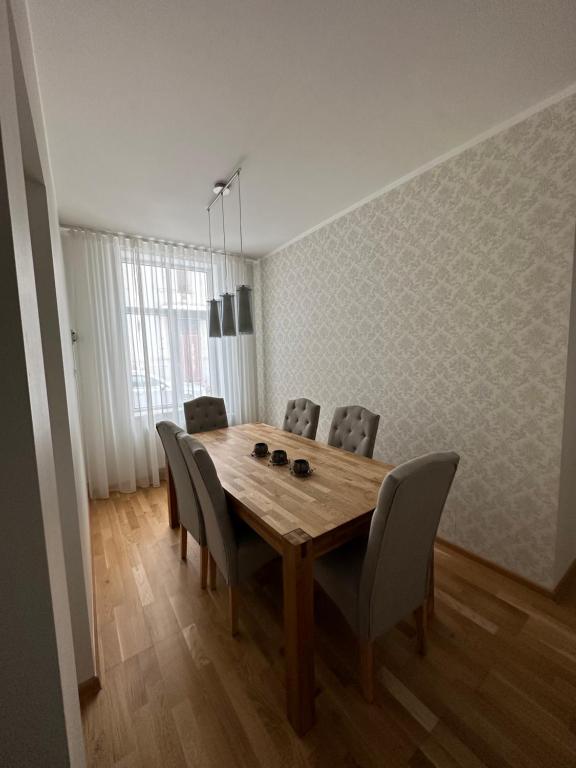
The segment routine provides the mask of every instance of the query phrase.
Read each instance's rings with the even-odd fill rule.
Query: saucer
[[[281,467],[285,466],[290,465],[290,460],[286,458],[286,461],[278,463],[275,463],[270,460],[269,465],[273,467]]]
[[[309,471],[305,474],[301,473],[297,473],[291,468],[290,473],[295,477],[304,479],[308,478],[313,474],[314,470],[314,468],[310,467]]]
[[[261,459],[267,458],[271,455],[269,450],[267,453],[261,455],[257,455],[254,451],[252,452],[251,452],[250,456],[254,458]]]

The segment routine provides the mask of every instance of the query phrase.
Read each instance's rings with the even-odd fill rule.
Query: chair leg
[[[209,563],[209,586],[211,590],[215,590],[216,588],[217,574],[216,563],[214,559],[210,553],[208,557]]]
[[[367,702],[372,703],[374,698],[374,661],[373,642],[369,640],[359,639],[359,659],[360,663],[359,667],[361,688],[364,697]]]
[[[230,628],[232,636],[236,636],[239,630],[238,625],[238,588],[235,586],[229,586],[228,590],[229,594],[229,614]]]
[[[428,573],[427,596],[426,605],[427,617],[430,621],[433,618],[435,610],[435,594],[434,571],[434,551],[433,549],[430,561]]]
[[[201,561],[201,589],[207,589],[208,573],[208,566],[209,556],[208,547],[205,545],[200,547]]]
[[[414,611],[417,633],[417,638],[418,652],[422,655],[426,655],[427,651],[427,619],[428,615],[427,610],[427,603],[425,602]]]
[[[170,528],[175,529],[179,527],[179,517],[176,494],[171,470],[169,464],[167,464],[167,498],[169,518],[169,524]]]
[[[181,559],[185,561],[187,558],[187,532],[186,528],[182,525],[180,525],[181,539]]]

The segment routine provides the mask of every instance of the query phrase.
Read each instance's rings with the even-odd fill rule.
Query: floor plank
[[[240,635],[232,639],[227,625],[227,593],[220,581],[217,591],[201,590],[199,549],[190,537],[186,563],[179,558],[179,532],[168,528],[165,486],[92,503],[91,520],[102,679],[102,691],[84,704],[83,720],[89,768],[268,768],[367,768],[379,766],[421,768],[527,768],[576,766],[576,587],[568,585],[559,604],[479,564],[442,549],[437,551],[436,615],[429,628],[429,652],[425,659],[416,654],[414,626],[409,618],[376,643],[377,690],[373,706],[364,702],[356,682],[356,641],[336,609],[319,589],[316,594],[317,724],[303,740],[295,735],[285,717],[281,569],[274,562],[240,589]]]

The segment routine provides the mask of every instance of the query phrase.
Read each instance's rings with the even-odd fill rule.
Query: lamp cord
[[[227,293],[228,287],[228,278],[227,265],[226,242],[225,223],[223,194],[221,194],[221,207],[222,215],[223,237],[223,246],[225,261],[225,290]]]
[[[215,299],[215,285],[214,281],[213,260],[212,240],[211,227],[211,213],[210,209],[207,210],[208,216],[209,240],[210,254],[211,268],[212,290],[212,298]]]
[[[241,196],[240,175],[240,171],[238,171],[237,181],[238,187],[238,194],[239,216],[239,223],[240,245],[240,253],[241,259],[243,256],[243,245],[242,222],[242,207]]]

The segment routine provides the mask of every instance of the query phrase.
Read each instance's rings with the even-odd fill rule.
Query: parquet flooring
[[[165,487],[161,487],[92,503],[92,527],[102,691],[84,705],[83,716],[89,767],[124,768],[257,768],[280,767],[322,768],[469,767],[574,768],[576,764],[576,584],[569,585],[559,604],[474,562],[440,548],[436,552],[436,615],[430,627],[428,657],[417,656],[411,619],[377,641],[377,691],[374,705],[365,704],[356,682],[356,640],[326,596],[318,589],[316,603],[317,724],[303,740],[297,737],[286,720],[283,681],[281,571],[274,563],[241,589],[239,637],[230,637],[227,620],[227,594],[221,582],[215,592],[200,590],[198,546],[190,539],[188,563],[179,561],[179,532],[168,529]]]

